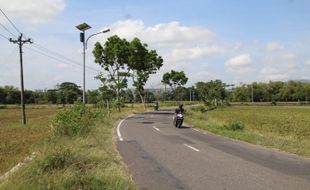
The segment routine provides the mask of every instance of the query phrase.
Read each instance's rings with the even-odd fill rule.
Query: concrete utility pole
[[[251,86],[252,91],[251,95],[252,93],[252,103],[254,103],[254,94],[253,83]]]
[[[29,43],[33,43],[30,38],[23,40],[23,34],[20,34],[20,35],[17,40],[13,40],[11,37],[9,40],[11,42],[19,45],[20,63],[20,69],[21,87],[21,104],[22,120],[22,124],[25,125],[26,123],[25,105],[24,96],[24,88],[23,71],[23,65],[22,48],[23,44],[28,42]]]

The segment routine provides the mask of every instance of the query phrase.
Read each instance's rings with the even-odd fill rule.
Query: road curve
[[[117,134],[122,138],[118,138],[117,147],[136,183],[143,189],[170,189],[225,190],[257,189],[266,190],[270,189],[275,190],[310,190],[310,160],[293,155],[229,139],[191,128],[183,126],[183,128],[179,129],[172,126],[172,112],[166,111],[157,111],[138,114],[130,117],[123,121],[117,128]]]

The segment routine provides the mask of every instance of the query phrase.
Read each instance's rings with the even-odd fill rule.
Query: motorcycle
[[[183,113],[178,113],[175,115],[174,122],[175,127],[180,128],[181,128],[181,127],[183,123],[184,117]]]
[[[154,111],[158,111],[159,110],[159,106],[158,102],[155,102],[154,105]]]

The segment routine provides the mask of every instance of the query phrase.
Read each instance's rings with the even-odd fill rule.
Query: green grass
[[[94,124],[90,128],[90,132],[71,137],[62,135],[58,136],[49,136],[44,142],[38,157],[15,174],[9,178],[7,182],[3,183],[0,189],[88,189],[108,189],[112,190],[137,189],[137,187],[131,178],[117,151],[114,136],[114,129],[120,118],[124,118],[131,113],[143,110],[141,106],[135,108],[124,108],[120,114],[114,109],[108,119],[106,112],[103,111]]]
[[[188,122],[196,127],[204,129],[214,133],[252,143],[275,148],[308,157],[310,157],[310,107],[290,106],[230,106],[232,107],[219,108],[215,110],[206,112],[200,112],[198,108],[194,110],[189,110],[187,113],[189,119]],[[227,125],[233,121],[240,122],[244,127],[244,129],[235,131],[227,129]]]

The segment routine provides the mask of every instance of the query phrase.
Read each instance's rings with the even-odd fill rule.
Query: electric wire
[[[0,10],[2,13],[10,23],[15,29],[17,32],[21,34],[20,30],[16,27],[16,26],[9,18],[0,7]]]
[[[43,46],[38,44],[39,43],[33,43],[32,45],[36,46],[34,47],[41,50],[42,51],[44,51],[49,54],[53,55],[53,56],[58,58],[61,59],[66,60],[68,62],[79,65],[80,66],[81,66],[83,65],[79,62],[71,59],[61,54],[47,48]],[[101,71],[89,66],[86,66],[86,68],[88,68],[92,70],[94,70],[98,72],[102,72]]]
[[[0,36],[8,40],[10,39],[4,35],[0,33]]]
[[[14,37],[18,38],[17,37],[14,33],[13,33],[6,27],[1,23],[0,24],[2,27],[3,28]]]
[[[40,51],[36,49],[26,46],[24,46],[28,49],[39,54],[41,54],[41,55],[49,58],[64,64],[71,65],[69,64],[74,64],[78,66],[83,67],[82,65],[76,63],[70,62],[72,63],[69,63],[63,60],[48,54],[45,52]],[[90,67],[86,67],[87,70],[88,68],[88,70],[93,72],[96,73],[101,72],[97,70]]]
[[[26,48],[49,58],[57,61],[63,63],[68,64],[69,61],[71,63],[69,64],[73,64],[83,67],[83,65],[82,65],[78,62],[68,58],[60,54],[42,46],[37,43],[35,43],[33,44],[36,49],[32,48],[26,46]],[[4,12],[0,7],[0,10],[5,17],[18,33],[22,34],[20,30],[17,27],[11,20]],[[97,73],[102,71],[100,71],[98,70],[88,66],[85,66],[85,68],[92,71]],[[0,23],[3,28],[12,35],[17,38],[18,37],[14,34],[8,29],[3,25]],[[9,40],[10,39],[1,34],[1,37],[5,38]],[[22,37],[26,39],[26,35],[22,35],[24,36]]]

